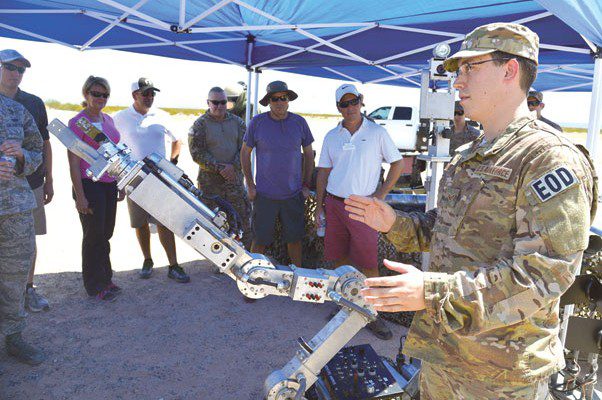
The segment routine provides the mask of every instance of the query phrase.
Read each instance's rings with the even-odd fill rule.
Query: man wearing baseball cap
[[[252,230],[253,234],[252,252],[264,253],[266,246],[272,244],[274,237],[276,220],[279,216],[282,226],[283,242],[287,244],[287,250],[291,262],[297,266],[301,266],[302,258],[302,240],[304,233],[304,207],[305,199],[309,194],[309,186],[313,168],[312,134],[306,121],[303,117],[288,111],[290,101],[294,101],[298,96],[294,91],[290,90],[285,82],[275,81],[268,84],[265,95],[259,103],[270,108],[269,112],[258,114],[250,121],[241,150],[241,165],[246,180],[249,199],[253,202]],[[256,176],[254,179],[251,167],[251,151],[256,148]]]
[[[131,155],[133,159],[140,160],[153,153],[166,157],[166,140],[172,143],[169,159],[176,164],[180,153],[181,142],[174,130],[169,128],[169,116],[165,111],[152,107],[156,93],[160,91],[149,79],[142,77],[131,84],[131,91],[134,102],[131,106],[115,114],[113,118],[116,127],[120,133],[123,141],[132,151]],[[156,224],[159,238],[169,262],[168,277],[180,283],[187,283],[191,279],[178,264],[174,234],[157,221],[138,205],[128,198],[127,202],[131,226],[135,229],[137,238],[144,258],[142,268],[139,273],[140,278],[147,279],[151,276],[154,263],[151,255],[149,222]]]
[[[454,116],[452,130],[452,134],[450,140],[450,155],[453,156],[458,148],[477,139],[481,132],[476,128],[467,123],[464,109],[460,103],[460,101],[455,101]]]
[[[527,99],[527,103],[530,111],[532,112],[536,112],[537,119],[541,121],[546,123],[558,131],[563,132],[562,128],[557,124],[550,120],[542,116],[542,111],[546,104],[543,101],[543,93],[539,91],[529,91]]]
[[[404,346],[404,354],[422,359],[421,382],[421,399],[549,399],[548,378],[564,366],[563,347],[559,339],[559,298],[573,282],[589,238],[589,228],[596,212],[597,188],[595,173],[589,157],[548,125],[534,118],[527,107],[527,93],[536,77],[538,57],[538,36],[525,26],[509,23],[494,23],[477,28],[467,36],[458,52],[444,62],[445,69],[458,73],[454,84],[467,117],[482,123],[484,134],[454,157],[445,170],[440,185],[438,207],[425,213],[398,213],[377,199],[351,196],[346,202],[352,217],[384,232],[400,251],[431,251],[428,273],[401,263],[384,261],[389,268],[399,272],[398,276],[367,279],[362,295],[379,311],[417,311]]]
[[[344,199],[353,194],[363,196],[373,196],[382,200],[393,187],[401,173],[401,155],[386,130],[381,126],[364,117],[361,112],[363,97],[353,84],[343,84],[336,90],[335,97],[337,108],[344,119],[325,136],[318,165],[315,218],[316,222],[325,217],[326,223],[324,243],[326,260],[334,262],[335,267],[348,264],[357,268],[368,277],[378,276],[378,232],[363,223],[350,219],[344,208]],[[380,317],[367,326],[379,339],[388,340],[393,334]],[[384,184],[380,185],[380,175],[383,162],[392,164]]]

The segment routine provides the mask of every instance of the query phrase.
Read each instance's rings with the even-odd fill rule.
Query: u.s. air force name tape
[[[547,201],[562,192],[579,182],[575,175],[567,167],[559,167],[545,174],[539,178],[534,180],[530,184],[530,186],[542,202]]]

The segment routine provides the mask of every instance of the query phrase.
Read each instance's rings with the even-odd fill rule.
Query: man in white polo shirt
[[[156,108],[152,108],[157,89],[149,79],[141,78],[133,83],[131,89],[134,102],[132,106],[117,113],[113,117],[115,125],[121,135],[123,141],[132,151],[131,155],[133,159],[141,160],[152,153],[157,153],[164,158],[166,154],[165,147],[166,138],[171,141],[171,150],[170,159],[175,165],[179,157],[181,142],[175,135],[173,131],[166,127],[167,113]],[[136,234],[144,259],[142,269],[139,274],[142,279],[150,278],[154,264],[151,256],[149,223],[156,223],[160,241],[166,253],[169,263],[168,277],[182,283],[189,282],[190,278],[178,264],[177,259],[174,234],[155,220],[144,210],[128,198],[127,202],[131,226],[136,229]]]
[[[318,168],[316,202],[316,222],[323,212],[326,217],[325,250],[325,260],[334,262],[336,267],[347,264],[353,265],[368,277],[378,276],[378,232],[350,218],[344,208],[343,200],[354,193],[383,199],[393,187],[401,173],[401,156],[389,135],[384,128],[364,117],[361,112],[363,97],[352,84],[343,84],[336,90],[337,107],[344,120],[326,134],[321,151]],[[391,339],[391,332],[380,318],[367,326],[380,339]],[[379,185],[382,162],[391,163],[389,172],[384,183]]]

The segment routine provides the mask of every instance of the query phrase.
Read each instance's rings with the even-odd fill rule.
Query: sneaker
[[[35,288],[31,287],[27,287],[25,295],[25,305],[28,311],[34,312],[47,311],[49,310],[49,304],[46,298],[36,292]]]
[[[110,302],[114,301],[116,298],[116,294],[112,292],[107,288],[106,288],[97,294],[96,298],[99,300]]]
[[[120,293],[122,290],[123,289],[112,282],[110,282],[107,287],[107,288],[111,293],[116,294]]]
[[[154,264],[152,260],[153,259],[145,259],[143,263],[143,265],[141,271],[139,271],[139,277],[143,279],[149,279],[152,273],[152,268]]]
[[[5,339],[5,345],[7,353],[21,362],[31,365],[38,365],[44,361],[47,358],[41,350],[26,343],[19,332],[11,335],[7,335]]]
[[[378,316],[377,319],[366,326],[376,337],[382,340],[388,340],[392,338],[392,332],[387,326],[383,320]]]
[[[176,264],[177,265],[171,266],[169,267],[168,276],[168,278],[176,280],[176,282],[183,283],[188,283],[190,280],[190,278],[180,266]]]

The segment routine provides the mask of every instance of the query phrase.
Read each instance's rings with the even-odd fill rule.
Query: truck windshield
[[[382,120],[387,119],[390,112],[391,107],[381,107],[369,114],[369,117],[375,120]]]

